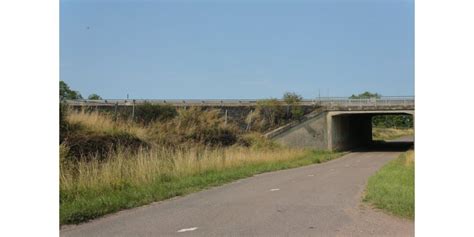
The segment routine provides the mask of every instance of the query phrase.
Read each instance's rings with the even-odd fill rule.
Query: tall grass
[[[97,112],[70,111],[66,118],[67,123],[75,128],[67,132],[64,140],[60,147],[60,224],[78,223],[113,212],[188,193],[264,172],[323,162],[337,157],[340,153],[319,152],[281,147],[266,139],[258,133],[241,134],[235,126],[224,121],[216,110],[204,111],[198,108],[177,111],[176,116],[165,121],[155,121],[147,124],[113,119]]]
[[[370,177],[368,183],[364,200],[374,205],[375,207],[386,210],[396,215],[409,218],[414,218],[415,207],[414,198],[414,151],[409,151],[402,154],[396,159],[392,161],[377,172],[374,176]]]
[[[111,154],[109,158],[101,162],[93,159],[89,162],[78,161],[74,164],[62,163],[60,170],[60,219],[62,224],[71,223],[77,223],[125,208],[133,207],[206,188],[263,172],[300,166],[314,163],[318,163],[335,158],[340,154],[325,152],[313,152],[305,150],[284,148],[270,149],[255,149],[239,147],[219,148],[210,148],[204,147],[185,150],[172,150],[163,148],[144,151],[133,154],[122,151]]]
[[[98,132],[111,134],[121,132],[123,132],[131,134],[141,138],[145,138],[147,130],[146,127],[140,126],[137,124],[120,120],[115,121],[110,117],[99,113],[95,111],[92,112],[83,110],[78,111],[76,110],[69,110],[67,115],[66,120],[69,124],[77,125],[90,132]]]

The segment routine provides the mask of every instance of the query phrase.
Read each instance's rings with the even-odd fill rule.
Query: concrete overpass
[[[304,147],[327,150],[345,150],[369,144],[372,142],[372,117],[378,115],[410,115],[414,116],[414,98],[401,100],[392,99],[384,100],[380,99],[358,100],[340,100],[324,103],[324,106],[308,115],[301,121],[291,123],[267,133],[266,136],[282,144],[293,147]]]
[[[333,97],[308,100],[304,100],[298,103],[312,112],[304,116],[302,120],[293,122],[265,134],[265,136],[274,140],[279,143],[293,147],[304,147],[327,150],[345,150],[370,143],[372,140],[372,125],[371,121],[373,116],[385,114],[392,115],[398,115],[402,114],[414,116],[414,97],[384,97],[377,99],[373,98],[369,99],[349,99],[346,97]],[[239,99],[231,100],[219,100],[173,99],[175,100],[156,99],[146,100],[142,99],[118,100],[110,99],[108,100],[72,100],[66,101],[70,106],[77,107],[125,107],[132,108],[136,105],[147,103],[185,107],[196,106],[220,108],[223,110],[228,111],[236,117],[245,117],[257,105],[258,100]]]

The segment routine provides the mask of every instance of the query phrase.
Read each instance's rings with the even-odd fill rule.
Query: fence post
[[[134,117],[135,107],[135,99],[133,99],[132,108],[132,123],[134,121]]]
[[[228,112],[226,108],[225,113],[225,125],[227,125],[227,120]]]
[[[117,121],[117,116],[118,102],[116,102],[114,108],[115,106],[114,113],[114,120]]]
[[[249,121],[247,125],[246,131],[249,131],[251,128],[252,118],[253,114],[253,110],[251,110],[250,113],[249,117]]]

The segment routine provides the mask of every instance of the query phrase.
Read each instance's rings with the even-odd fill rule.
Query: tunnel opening
[[[378,151],[403,151],[414,148],[414,120],[412,114],[377,114],[372,116],[372,142],[366,148],[367,150]]]
[[[370,150],[375,151],[400,151],[409,149],[414,146],[414,140],[413,111],[384,111],[378,112],[374,111],[354,112],[347,111],[335,113],[331,116],[330,129],[330,149],[334,150],[355,151],[362,150],[366,151]]]

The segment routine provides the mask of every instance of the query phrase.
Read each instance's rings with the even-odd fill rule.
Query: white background
[[[26,0],[0,1],[0,181],[0,236],[59,236],[59,206],[58,159],[59,121],[58,92],[59,70],[59,1]],[[416,236],[474,236],[473,222],[474,206],[474,124],[473,110],[474,99],[472,82],[474,78],[474,11],[472,1],[450,0],[415,0],[415,80],[416,114],[415,124],[416,138]]]

